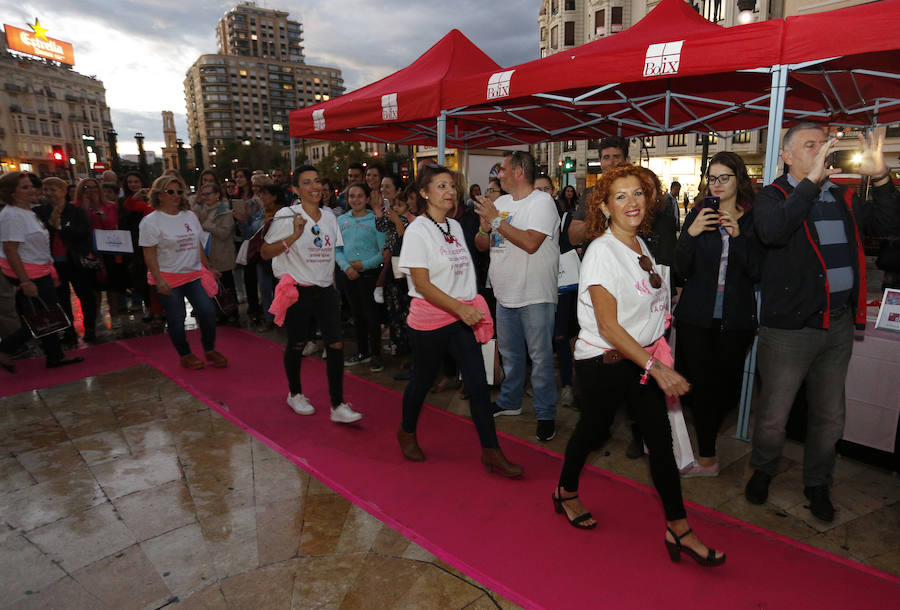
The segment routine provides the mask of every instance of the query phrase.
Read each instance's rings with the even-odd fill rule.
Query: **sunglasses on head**
[[[178,194],[176,195],[180,196],[183,195],[184,191],[183,190],[168,189],[165,191],[169,196]]]
[[[641,255],[639,258],[639,264],[642,270],[648,272],[651,288],[658,289],[662,287],[662,278],[654,269],[651,259],[645,255]]]

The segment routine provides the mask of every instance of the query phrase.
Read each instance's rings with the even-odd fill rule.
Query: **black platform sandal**
[[[558,486],[556,495],[552,495],[552,498],[556,513],[563,514],[571,525],[578,529],[586,530],[595,528],[597,524],[596,520],[593,524],[587,525],[583,525],[584,522],[593,518],[591,512],[586,512],[570,520],[563,506],[565,502],[578,498],[578,494],[565,498],[561,498],[561,486]]]
[[[671,528],[667,527],[667,531],[672,535],[675,540],[674,542],[665,541],[666,547],[672,562],[680,562],[681,553],[686,553],[702,566],[707,567],[714,567],[724,565],[726,558],[724,553],[717,557],[715,549],[709,548],[705,558],[692,549],[681,544],[681,540],[693,532],[690,528],[679,536]]]

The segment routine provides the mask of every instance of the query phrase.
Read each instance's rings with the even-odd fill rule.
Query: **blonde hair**
[[[149,203],[154,209],[158,209],[160,204],[160,194],[168,188],[170,184],[177,183],[183,191],[178,208],[180,210],[190,210],[190,204],[186,195],[188,190],[186,185],[180,178],[170,175],[163,175],[154,181],[149,191],[148,198]]]

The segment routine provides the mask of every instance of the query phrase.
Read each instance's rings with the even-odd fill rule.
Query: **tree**
[[[283,148],[254,140],[233,140],[221,147],[217,148],[215,158],[215,170],[220,179],[230,178],[232,170],[239,168],[248,168],[252,170],[260,169],[268,173],[273,168],[281,168],[286,166],[286,162]]]
[[[332,143],[327,154],[316,166],[321,176],[330,180],[332,184],[339,185],[344,182],[348,166],[353,163],[372,163],[373,159],[363,151],[359,142],[340,141]]]

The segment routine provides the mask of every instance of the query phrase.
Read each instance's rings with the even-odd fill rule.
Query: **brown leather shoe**
[[[491,449],[482,449],[481,462],[489,473],[496,471],[500,475],[512,478],[521,476],[523,473],[523,468],[519,465],[509,462],[503,454],[500,448],[495,448]]]
[[[191,353],[181,356],[180,362],[181,366],[187,369],[194,370],[203,369],[205,365],[198,357]]]
[[[400,445],[402,453],[406,459],[416,462],[420,462],[425,460],[424,454],[418,444],[415,433],[407,433],[400,427],[397,433],[397,439]]]
[[[218,368],[223,368],[227,366],[228,362],[226,358],[221,354],[213,349],[209,351],[205,352],[205,356],[206,360],[210,362],[213,367]]]

